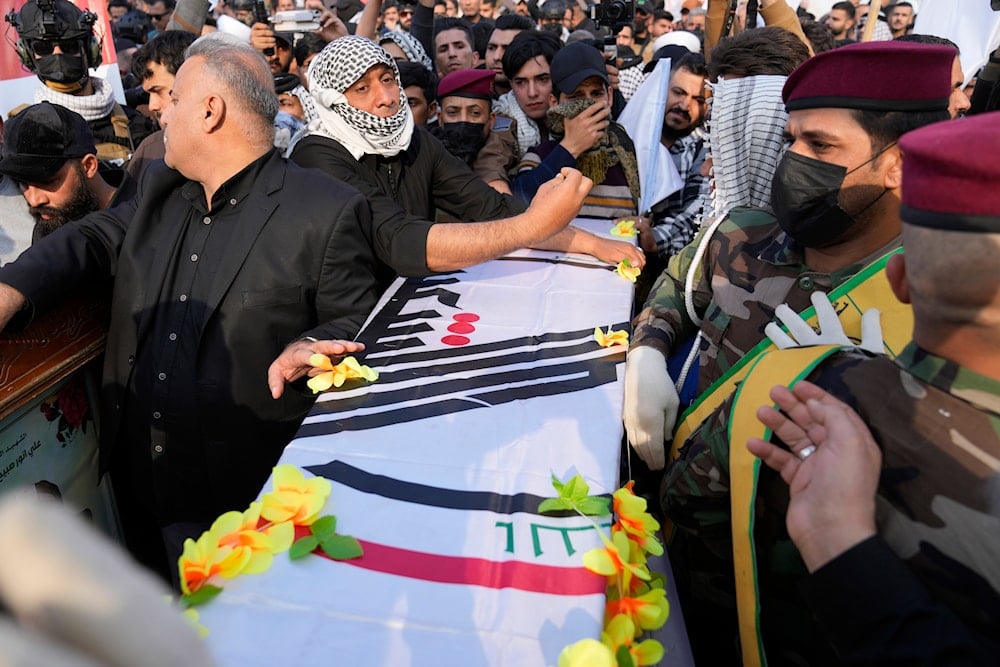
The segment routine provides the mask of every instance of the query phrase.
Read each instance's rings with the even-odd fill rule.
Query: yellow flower
[[[628,332],[623,330],[618,330],[612,331],[609,326],[607,333],[603,332],[600,327],[596,327],[594,331],[594,340],[602,347],[611,347],[617,345],[627,345],[629,336]]]
[[[299,469],[289,464],[282,464],[274,468],[273,475],[274,490],[263,495],[260,515],[266,520],[277,524],[285,522],[303,526],[311,525],[318,517],[330,494],[332,486],[328,480],[319,476],[306,479]]]
[[[347,356],[338,365],[333,365],[329,357],[322,354],[313,354],[309,360],[311,366],[328,371],[309,379],[307,385],[313,392],[317,393],[328,390],[331,386],[340,388],[348,379],[361,378],[373,383],[378,377],[378,373],[369,367],[362,365],[352,356]]]
[[[611,235],[623,238],[631,238],[638,235],[638,230],[635,230],[636,220],[632,219],[622,219],[615,224],[611,231]]]
[[[641,272],[640,267],[633,267],[629,259],[624,257],[618,264],[616,268],[616,273],[622,277],[634,283]]]
[[[623,614],[630,618],[633,624],[644,630],[656,630],[663,626],[669,614],[669,604],[665,596],[665,590],[661,588],[653,588],[645,593],[636,597],[623,597],[616,599],[609,598],[606,603],[605,618],[613,618]]]
[[[613,533],[611,540],[600,534],[606,547],[593,549],[584,554],[583,563],[585,568],[598,574],[611,578],[615,578],[626,573],[647,582],[651,577],[646,567],[642,552],[628,537],[624,532]]]
[[[617,663],[614,655],[609,648],[596,639],[587,638],[576,642],[563,649],[558,658],[558,667],[617,667]]]
[[[230,579],[242,572],[252,558],[252,550],[248,549],[233,550],[230,546],[219,546],[218,535],[209,530],[202,534],[197,541],[188,538],[184,544],[183,552],[178,562],[181,588],[184,594],[190,594],[196,592],[212,578],[218,576]]]
[[[623,531],[628,535],[643,549],[647,552],[656,555],[662,555],[663,548],[656,536],[660,527],[658,522],[647,511],[647,501],[643,498],[637,496],[631,491],[635,483],[631,481],[613,494],[613,511],[618,520],[612,527],[612,533]]]
[[[610,620],[602,636],[602,642],[613,654],[617,655],[619,649],[623,646],[627,648],[634,664],[640,667],[658,664],[662,659],[664,653],[662,644],[655,640],[646,640],[637,644],[633,643],[637,635],[634,623],[628,615],[619,615]]]
[[[267,570],[272,565],[273,555],[288,550],[294,540],[294,525],[289,522],[271,524],[258,529],[262,503],[254,501],[244,513],[231,512],[222,516],[213,525],[213,529],[218,525],[219,545],[235,549],[248,549],[251,553],[251,558],[242,572],[249,574],[259,573]]]

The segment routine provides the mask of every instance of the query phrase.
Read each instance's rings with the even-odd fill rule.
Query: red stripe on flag
[[[542,565],[515,561],[491,561],[486,559],[441,555],[398,548],[362,540],[358,540],[364,550],[363,557],[339,562],[369,570],[432,582],[482,586],[497,589],[509,588],[553,595],[579,596],[604,593],[606,586],[604,578],[585,569]],[[317,549],[316,554],[329,559],[321,550]]]

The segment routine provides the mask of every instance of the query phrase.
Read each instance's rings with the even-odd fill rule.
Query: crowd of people
[[[64,0],[30,0],[10,16],[20,60],[39,80],[33,103],[4,111],[0,161],[0,327],[22,328],[77,288],[110,294],[111,311],[100,401],[102,470],[111,474],[128,549],[140,562],[169,579],[185,538],[198,536],[220,514],[252,501],[313,402],[298,385],[311,371],[310,356],[364,353],[357,333],[391,280],[458,270],[527,247],[587,254],[612,266],[624,260],[643,269],[625,372],[624,424],[639,490],[655,500],[670,529],[669,552],[695,658],[709,664],[869,664],[994,664],[1000,652],[1000,444],[999,289],[987,266],[1000,255],[1000,92],[1000,49],[978,73],[963,72],[958,45],[938,34],[913,34],[915,6],[895,1],[874,18],[858,0],[837,2],[820,18],[773,0],[729,14],[725,1],[637,2],[634,17],[612,18],[565,0],[398,0],[276,1],[266,21],[248,0],[111,0],[107,3],[126,103],[92,70],[102,61],[96,16]],[[660,80],[666,92],[654,137],[633,134],[617,119]],[[596,236],[570,224],[576,216],[634,221],[635,242]],[[659,201],[645,202],[642,185],[672,177],[679,187]],[[641,174],[640,155],[662,154],[661,173]],[[899,301],[913,317],[884,317]],[[818,345],[816,357],[804,365],[797,351]],[[837,312],[857,308],[857,323]]]

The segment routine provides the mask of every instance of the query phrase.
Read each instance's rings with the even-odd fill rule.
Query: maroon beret
[[[820,53],[804,62],[788,77],[783,90],[783,97],[788,111],[816,108],[840,108],[881,111],[906,111],[910,112],[947,110],[952,86],[952,69],[956,54],[955,49],[947,46],[888,41],[852,44]]]
[[[491,86],[495,76],[495,71],[487,69],[465,69],[452,72],[441,79],[438,85],[437,95],[439,100],[443,100],[446,96],[455,96],[491,100],[492,96]]]
[[[936,123],[904,134],[899,143],[903,156],[903,173],[901,219],[908,224],[954,231],[1000,233],[1000,121],[1000,111],[956,120]]]

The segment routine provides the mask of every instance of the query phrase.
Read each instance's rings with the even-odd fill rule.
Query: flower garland
[[[273,468],[273,489],[254,502],[243,512],[233,511],[222,514],[198,540],[186,539],[178,565],[182,595],[179,605],[188,608],[204,604],[222,592],[221,581],[245,574],[258,574],[270,568],[275,555],[287,551],[293,561],[319,549],[332,559],[343,560],[360,557],[364,552],[356,538],[336,533],[336,516],[319,516],[333,488],[330,481],[320,477],[305,478],[299,468],[284,463]],[[296,527],[308,528],[308,533],[296,539]]]
[[[609,538],[593,523],[604,545],[583,555],[584,568],[607,579],[607,598],[602,636],[600,641],[588,637],[568,646],[559,655],[559,667],[636,667],[658,664],[665,652],[662,643],[653,639],[641,639],[644,632],[657,630],[665,624],[669,614],[663,576],[649,571],[647,564],[647,555],[663,555],[663,547],[658,538],[659,523],[647,512],[647,501],[633,493],[634,482],[630,481],[612,495],[611,510],[615,517]],[[579,474],[564,483],[553,476],[553,485],[559,495],[541,502],[538,511],[573,510],[586,517],[609,514],[608,499],[589,495],[589,487]]]

